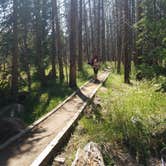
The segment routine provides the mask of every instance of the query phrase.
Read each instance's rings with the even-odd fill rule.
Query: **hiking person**
[[[94,71],[94,81],[98,81],[97,76],[99,69],[100,66],[99,61],[99,57],[95,55],[94,57],[93,55],[93,57],[89,63],[92,67]]]

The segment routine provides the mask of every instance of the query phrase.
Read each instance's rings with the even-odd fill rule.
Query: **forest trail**
[[[32,164],[36,166],[41,164],[39,160],[45,155],[45,149],[50,149],[49,145],[53,148],[50,144],[54,139],[54,143],[58,144],[60,140],[64,135],[65,132],[69,130],[74,122],[76,121],[81,113],[87,105],[89,100],[93,97],[102,84],[106,79],[109,75],[110,71],[105,70],[105,71],[100,74],[99,77],[100,83],[97,84],[90,81],[82,87],[81,87],[79,91],[60,107],[51,115],[23,136],[14,142],[9,146],[3,150],[0,150],[0,165],[3,166],[14,166],[21,165],[28,166]]]

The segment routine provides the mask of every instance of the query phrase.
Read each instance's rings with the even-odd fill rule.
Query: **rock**
[[[63,157],[57,156],[54,160],[53,165],[56,166],[64,166],[65,164],[65,158]]]
[[[102,155],[97,144],[92,142],[89,143],[85,146],[83,150],[82,149],[78,149],[76,155],[74,162],[73,160],[72,166],[105,166]]]
[[[101,108],[101,99],[99,97],[95,97],[93,101],[93,105],[98,108],[98,107]]]

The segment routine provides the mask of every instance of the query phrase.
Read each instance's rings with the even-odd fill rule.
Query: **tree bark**
[[[89,6],[89,13],[90,21],[91,35],[91,48],[92,46],[91,54],[94,54],[95,47],[94,44],[94,30],[93,25],[92,12],[91,4],[90,0],[88,0]]]
[[[52,0],[52,59],[51,57],[52,70],[51,74],[53,79],[56,79],[56,65],[55,67],[56,64],[56,60],[55,62],[56,56],[56,46],[55,42],[56,44],[55,31],[55,2],[56,1]]]
[[[104,0],[102,0],[102,61],[105,62],[106,61],[105,48],[105,17],[104,12],[105,14],[104,7]]]
[[[13,0],[13,45],[12,60],[12,77],[11,88],[11,92],[13,97],[16,97],[18,92],[18,60],[19,56],[18,49],[18,0]]]
[[[121,25],[120,18],[120,14],[118,13],[122,12],[119,10],[121,10],[120,6],[119,2],[120,3],[119,1],[115,0],[115,4],[116,8],[115,6],[116,10],[115,8],[116,14],[116,18],[115,16],[116,20],[116,26],[117,24],[116,31],[116,39],[117,37],[116,42],[116,47],[117,51],[116,49],[117,64],[117,73],[120,74],[121,68],[121,41],[120,43],[121,39],[121,34],[119,33],[121,33],[120,29]]]
[[[72,89],[73,88],[77,86],[76,83],[76,28],[77,12],[77,0],[71,0],[70,13],[70,70],[69,81],[69,85]]]
[[[82,0],[80,0],[79,3],[79,10],[80,8],[79,13],[80,13],[79,18],[79,48],[78,63],[78,70],[81,71],[82,71],[83,67],[83,59],[82,55],[83,57],[82,52]]]
[[[100,56],[101,51],[100,46],[100,40],[101,42],[100,37],[100,19],[101,13],[100,15],[101,12],[100,11],[101,5],[100,0],[98,0],[98,12],[97,25],[97,54]]]
[[[88,33],[89,35],[88,31],[88,27],[87,22],[88,18],[87,13],[86,5],[84,5],[84,20],[83,18],[84,24],[84,33],[85,31],[84,36],[84,44],[85,54],[88,56],[86,56],[89,61],[90,58],[90,39]]]
[[[61,39],[61,35],[60,26],[58,13],[57,0],[53,0],[55,1],[55,12],[56,26],[56,30],[57,44],[57,52],[58,56],[59,70],[59,78],[61,83],[64,79],[63,62],[61,50],[62,48],[61,49],[62,45],[61,47],[62,44]]]
[[[128,26],[129,20],[128,16],[129,18],[128,2],[128,0],[124,0],[124,16],[125,20],[124,23],[125,21],[124,28],[124,42],[125,40],[124,47],[124,82],[129,84],[130,82],[130,62],[131,64],[130,60],[129,47],[129,31]]]
[[[36,19],[35,17],[35,31],[36,35],[35,40],[36,52],[37,60],[36,58],[37,70],[38,74],[42,84],[44,86],[46,85],[45,70],[43,64],[43,47],[42,49],[43,44],[41,43],[45,42],[41,40],[44,38],[43,33],[43,24],[41,18],[41,14],[40,16],[41,11],[40,0],[35,0],[34,3],[35,7],[34,11]]]
[[[23,16],[23,24],[24,32],[23,36],[24,50],[24,57],[25,69],[27,76],[28,86],[28,90],[31,91],[31,81],[30,66],[29,58],[28,47],[28,26],[29,16],[30,18],[29,10],[27,8],[27,0],[23,0],[23,7],[24,11]]]
[[[138,22],[142,17],[142,13],[143,11],[141,6],[142,0],[137,0],[136,7],[137,5],[136,9],[137,7],[136,11],[137,9],[136,14],[136,21]],[[134,62],[136,67],[141,63],[139,59],[139,55],[140,57],[142,53],[142,49],[140,45],[139,48],[136,49],[136,52],[134,56]],[[138,33],[137,31],[136,36],[138,35],[139,31],[138,29]]]

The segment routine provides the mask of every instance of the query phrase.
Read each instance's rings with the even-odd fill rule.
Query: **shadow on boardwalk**
[[[44,139],[46,137],[49,137],[49,135],[46,135],[45,137],[39,135],[42,133],[47,131],[45,129],[37,128],[31,131],[31,132],[26,134],[14,143],[16,145],[11,148],[10,145],[6,148],[5,149],[0,151],[0,166],[5,166],[9,165],[9,161],[11,165],[12,161],[9,160],[11,159],[18,156],[18,158],[23,155],[28,152],[34,147],[36,143],[42,139]],[[22,145],[27,145],[23,147],[22,146]]]
[[[80,89],[77,91],[77,95],[85,102],[89,100],[90,100],[90,98],[86,96],[86,95],[82,93],[81,89]]]

